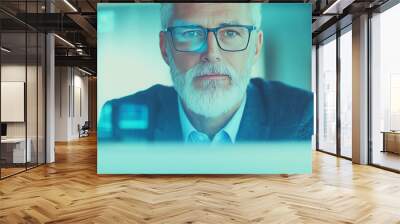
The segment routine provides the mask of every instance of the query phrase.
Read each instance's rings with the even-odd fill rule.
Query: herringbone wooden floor
[[[67,144],[58,144],[56,148],[56,163],[40,167],[4,180],[0,182],[0,223],[219,223],[380,223],[400,223],[400,175],[372,167],[355,165],[348,161],[318,152],[314,153],[313,175],[224,175],[214,176],[210,175],[162,176],[127,175],[101,176],[96,175],[96,142],[94,136]]]

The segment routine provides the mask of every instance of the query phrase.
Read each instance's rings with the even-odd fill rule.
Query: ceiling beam
[[[96,71],[97,63],[97,61],[95,57],[87,56],[55,56],[55,65],[58,66],[74,66],[87,67],[94,71]]]
[[[90,37],[88,41],[92,40],[96,40],[97,35],[97,31],[96,30],[88,21],[88,20],[81,15],[79,14],[68,14],[67,16],[72,20],[78,25],[79,25],[86,34]],[[92,46],[96,46],[96,41],[91,41],[90,45]]]

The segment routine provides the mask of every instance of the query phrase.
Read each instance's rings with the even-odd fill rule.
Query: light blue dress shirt
[[[179,113],[180,121],[183,133],[183,137],[185,142],[194,143],[209,143],[213,144],[224,143],[235,143],[240,124],[242,118],[245,105],[246,101],[246,94],[239,108],[235,113],[229,122],[215,135],[213,139],[211,139],[204,133],[197,131],[193,126],[187,116],[183,108],[180,98],[178,100]]]

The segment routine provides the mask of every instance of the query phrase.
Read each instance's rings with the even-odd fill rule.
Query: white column
[[[50,33],[46,35],[46,97],[46,156],[46,163],[50,163],[55,162],[55,147],[54,143],[55,127],[55,47],[54,34]],[[51,1],[46,1],[47,12],[54,12],[54,7]]]
[[[364,14],[359,17],[353,19],[352,30],[353,31],[352,38],[353,53],[352,58],[353,65],[352,68],[353,77],[352,82],[352,93],[353,97],[352,104],[352,159],[354,163],[363,164],[368,164],[368,15]]]
[[[46,141],[47,145],[46,152],[46,163],[51,163],[55,161],[54,137],[55,133],[55,69],[54,71],[55,63],[55,57],[54,50],[55,46],[54,41],[54,34],[47,34],[46,39],[47,50],[46,55],[47,65],[46,70],[47,75],[46,79],[47,89],[46,95],[47,99],[46,115],[47,113],[46,122]]]

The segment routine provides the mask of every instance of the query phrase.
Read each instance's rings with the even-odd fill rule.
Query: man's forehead
[[[174,19],[171,24],[173,26],[185,26],[198,25],[202,25],[193,21],[181,19]],[[218,26],[225,25],[239,25],[243,22],[235,19],[227,19],[222,21],[218,24]]]
[[[220,3],[218,4],[212,3],[179,3],[174,6],[172,15],[170,25],[176,26],[181,25],[212,25],[216,26],[226,24],[238,24],[249,23],[251,17],[249,7],[247,4]]]

